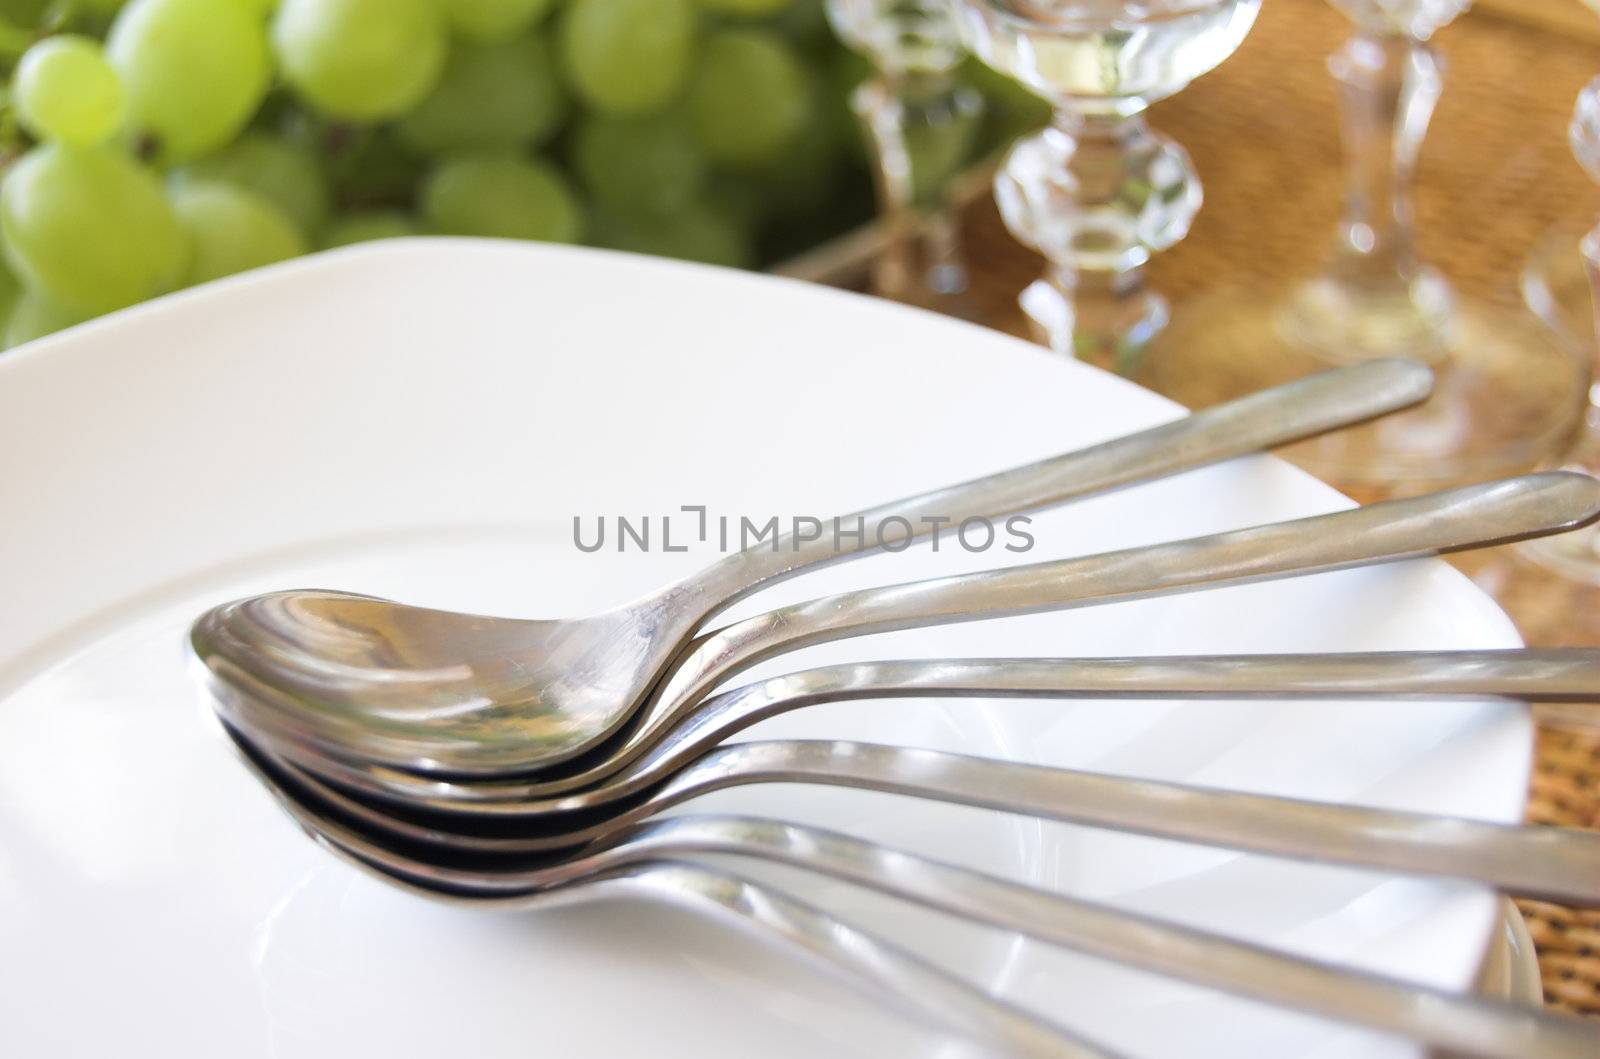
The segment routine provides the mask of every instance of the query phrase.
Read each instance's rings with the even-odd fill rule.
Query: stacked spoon
[[[1569,473],[1533,475],[1189,540],[823,597],[703,632],[713,615],[765,585],[868,550],[891,518],[917,536],[931,525],[1031,511],[1312,436],[1420,402],[1431,386],[1427,369],[1398,359],[1334,370],[1078,452],[864,512],[856,548],[841,552],[838,540],[781,540],[769,550],[740,552],[635,604],[591,618],[535,622],[453,614],[333,591],[280,592],[221,606],[198,619],[191,634],[219,714],[247,762],[309,833],[346,858],[401,885],[459,902],[545,903],[630,887],[712,909],[785,940],[892,999],[1017,1055],[1109,1055],[1071,1030],[985,994],[887,943],[750,881],[677,860],[712,852],[796,864],[951,913],[1174,976],[1485,1056],[1593,1056],[1593,1031],[1553,1016],[1350,972],[781,821],[733,817],[656,817],[663,810],[713,790],[746,783],[797,782],[864,788],[1282,856],[1480,880],[1512,893],[1600,904],[1600,836],[1305,802],[868,744],[808,741],[724,743],[757,721],[814,703],[912,696],[1394,698],[1485,696],[1600,702],[1600,651],[1529,651],[1141,659],[1030,659],[879,662],[801,672],[715,694],[731,678],[760,662],[813,644],[876,632],[1075,607],[1412,558],[1561,532],[1600,517],[1600,482]]]

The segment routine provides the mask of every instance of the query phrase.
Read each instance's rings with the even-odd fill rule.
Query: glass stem
[[[1131,375],[1168,319],[1167,302],[1145,285],[1143,268],[1154,254],[1175,244],[1186,232],[1201,202],[1200,186],[1186,153],[1174,142],[1151,129],[1137,100],[1120,110],[1087,110],[1063,101],[1051,126],[1016,145],[996,183],[996,197],[1008,228],[1023,242],[1036,248],[1050,261],[1045,276],[1023,292],[1022,305],[1042,339],[1055,349]]]
[[[1600,77],[1596,77],[1584,86],[1579,95],[1569,130],[1569,139],[1574,155],[1593,179],[1600,183]],[[1582,238],[1579,249],[1590,281],[1591,298],[1590,311],[1595,327],[1594,335],[1600,335],[1600,223]],[[1590,341],[1589,346],[1592,359],[1586,418],[1586,428],[1596,448],[1600,448],[1600,344]]]
[[[934,305],[967,289],[968,275],[961,252],[957,212],[951,197],[951,178],[964,160],[981,114],[981,99],[949,73],[880,73],[857,88],[851,103],[865,130],[872,153],[880,216],[888,240],[874,265],[873,283],[877,294],[913,304]]]
[[[1429,46],[1405,36],[1357,34],[1329,63],[1341,91],[1348,174],[1346,213],[1336,245],[1335,270],[1356,280],[1410,284],[1421,268],[1415,247],[1411,190],[1417,159],[1442,87],[1441,64]]]
[[[1442,356],[1451,313],[1449,290],[1440,276],[1420,262],[1415,243],[1411,192],[1418,155],[1442,88],[1442,63],[1430,46],[1409,36],[1362,30],[1329,60],[1340,93],[1347,172],[1345,213],[1336,237],[1332,259],[1322,277],[1308,289],[1300,307],[1299,336],[1341,360],[1402,354],[1428,358]]]

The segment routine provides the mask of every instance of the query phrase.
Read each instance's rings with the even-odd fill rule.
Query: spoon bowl
[[[467,759],[481,764],[561,761],[618,724],[619,710],[667,664],[669,654],[699,619],[680,591],[668,590],[620,610],[586,618],[555,621],[490,617],[417,607],[340,591],[279,591],[226,604],[206,612],[191,628],[192,648],[219,681],[286,697],[334,729],[359,719],[363,741],[380,753],[407,756],[426,768],[437,757],[441,766],[456,769]],[[419,741],[437,743],[438,753],[416,753]]]

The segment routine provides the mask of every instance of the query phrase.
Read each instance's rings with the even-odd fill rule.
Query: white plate
[[[828,515],[1057,452],[1175,416],[1175,407],[1125,383],[989,331],[801,283],[582,250],[464,241],[406,241],[318,256],[137,308],[0,357],[0,1016],[7,1054],[215,1056],[846,1056],[951,1054],[934,1028],[909,1026],[772,951],[680,913],[628,902],[520,917],[435,907],[351,872],[300,836],[232,759],[187,674],[183,630],[200,607],[244,592],[315,583],[457,608],[546,616],[598,611],[707,561],[706,552],[581,554],[571,542],[573,516],[665,514],[694,503],[731,516]],[[768,723],[751,734],[866,738],[1256,790],[1513,820],[1525,790],[1530,728],[1523,710],[1509,706],[902,702],[819,708]],[[1027,880],[1448,987],[1468,984],[1495,919],[1495,900],[1474,888],[1302,866],[861,793],[778,786],[719,794],[693,807],[783,813]],[[1488,600],[1443,563],[1425,562],[1045,616],[883,636],[817,649],[766,668],[866,657],[1513,646],[1513,628]],[[869,920],[979,980],[1130,1049],[1153,1055],[1410,1055],[1399,1043],[1238,1003],[893,906],[795,873],[768,873],[830,907]],[[1190,535],[1345,506],[1334,492],[1278,462],[1256,457],[1036,518],[1034,560]],[[1019,561],[1009,553],[968,554],[948,545],[843,565],[761,595],[740,612],[833,590]]]

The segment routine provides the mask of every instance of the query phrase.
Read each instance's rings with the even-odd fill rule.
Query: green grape
[[[733,214],[715,209],[702,202],[694,201],[667,216],[639,215],[625,212],[603,211],[595,219],[595,243],[608,248],[739,268],[751,267],[754,256],[749,230]]]
[[[838,45],[827,20],[823,0],[792,0],[772,21],[772,28],[798,47],[811,51],[831,51],[837,49]]]
[[[424,216],[434,229],[445,234],[527,239],[574,243],[583,237],[583,218],[578,201],[559,172],[550,165],[508,156],[490,154],[463,156],[440,165],[425,182],[421,198]]]
[[[188,242],[156,176],[120,153],[105,147],[75,149],[48,143],[29,152],[8,171],[0,188],[0,224],[8,257],[24,282],[67,305],[91,312],[111,311],[174,288],[181,281],[188,254]]]
[[[725,172],[712,173],[702,198],[704,202],[715,203],[717,210],[728,218],[730,222],[750,232],[757,231],[767,217],[769,206],[768,198],[762,189],[744,175]]]
[[[777,15],[789,7],[793,0],[698,0],[699,6],[708,11],[744,18],[769,18]]]
[[[327,166],[337,202],[349,209],[387,208],[397,203],[412,201],[427,169],[427,161],[404,144],[392,126],[344,131],[349,140],[338,146]]]
[[[398,124],[399,135],[410,146],[430,154],[481,148],[520,147],[538,144],[549,138],[565,115],[566,102],[549,47],[542,35],[529,35],[505,43],[479,46],[455,44],[440,80],[430,95]]]
[[[619,115],[640,115],[660,110],[676,97],[687,78],[693,57],[696,18],[691,0],[573,0],[561,26],[560,47],[564,67],[577,94],[592,108]]]
[[[181,181],[171,192],[174,209],[192,241],[193,251],[185,279],[188,284],[198,284],[300,255],[308,248],[291,220],[266,198],[243,188],[219,181]]]
[[[220,150],[174,172],[173,181],[181,184],[193,180],[226,182],[258,194],[282,210],[303,233],[315,232],[325,224],[330,210],[330,194],[327,180],[315,156],[303,146],[266,133],[252,131]]]
[[[440,0],[444,15],[452,30],[461,38],[477,43],[496,43],[509,40],[543,19],[553,5],[553,0]]]
[[[873,71],[871,64],[864,56],[847,48],[838,48],[833,53],[820,81],[821,87],[819,104],[825,121],[853,161],[864,167],[871,167],[870,154],[861,122],[852,105],[853,94]]]
[[[4,331],[4,347],[9,348],[23,344],[86,321],[96,314],[65,306],[43,294],[31,290],[22,292],[10,308]]]
[[[787,151],[749,173],[750,181],[757,186],[765,197],[769,214],[779,218],[793,218],[814,215],[829,210],[837,184],[842,160],[840,147],[830,126],[814,112],[813,117],[797,135]]]
[[[354,214],[337,219],[324,232],[318,243],[324,249],[383,239],[404,237],[420,234],[420,229],[411,217],[397,211],[376,211]]]
[[[24,289],[18,279],[6,268],[0,266],[0,336],[2,336],[6,324],[12,317],[14,310],[24,293]],[[0,340],[0,347],[5,346],[4,342]]]
[[[708,39],[687,102],[696,135],[714,161],[736,167],[748,167],[778,157],[807,124],[815,104],[804,68],[780,38],[761,30],[738,29],[718,31]]]
[[[213,0],[134,0],[121,10],[111,28],[106,47],[110,62],[120,75],[128,98],[129,117],[134,132],[149,137],[158,158],[169,163],[186,161],[217,148],[237,135],[259,107],[269,86],[272,71],[262,19],[237,3],[218,3]]]
[[[272,24],[272,41],[284,77],[300,96],[331,117],[352,121],[370,121],[398,116],[414,107],[432,90],[443,69],[448,39],[436,0],[282,0]]]
[[[682,116],[673,111],[664,115],[641,118],[617,118],[594,114],[578,127],[572,141],[571,161],[583,186],[596,201],[609,208],[663,214],[680,207],[695,197],[705,183],[709,166],[703,153],[696,145]]]
[[[108,139],[120,124],[126,106],[122,86],[97,41],[82,36],[62,35],[45,38],[28,49],[17,66],[12,79],[12,98],[23,126],[38,139],[57,141],[72,147],[89,147]]]
[[[37,26],[45,10],[50,4],[52,0],[0,0],[0,16],[15,26],[22,28],[33,28]]]

